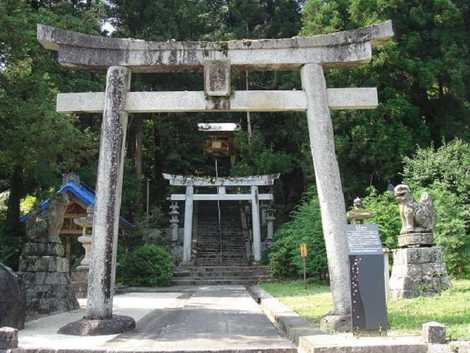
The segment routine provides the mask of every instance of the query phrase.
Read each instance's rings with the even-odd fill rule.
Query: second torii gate
[[[57,100],[57,112],[103,112],[97,184],[97,198],[94,217],[92,256],[90,266],[87,311],[87,319],[111,320],[116,257],[118,224],[121,196],[124,151],[128,113],[164,112],[279,111],[306,111],[317,189],[320,202],[323,231],[326,245],[334,307],[331,318],[337,328],[349,319],[351,306],[349,284],[348,250],[345,233],[346,213],[338,164],[336,158],[333,129],[330,113],[332,109],[372,109],[378,105],[376,88],[327,88],[323,68],[335,67],[342,68],[367,63],[372,58],[372,46],[391,37],[393,33],[391,21],[355,30],[315,36],[283,39],[239,40],[224,42],[152,42],[91,36],[38,24],[38,39],[44,47],[58,52],[58,62],[65,66],[93,70],[107,70],[106,89],[104,93],[77,93],[59,94]],[[131,72],[203,71],[205,83],[204,91],[188,92],[129,92]],[[245,70],[300,70],[303,89],[298,91],[231,91],[231,68]]]
[[[163,177],[168,180],[171,186],[182,186],[186,188],[185,194],[171,194],[170,201],[185,201],[184,224],[183,255],[183,264],[189,264],[191,258],[193,211],[193,201],[250,201],[251,205],[252,225],[253,242],[252,249],[255,262],[261,261],[261,234],[260,211],[259,201],[273,201],[273,195],[269,193],[260,194],[258,188],[261,186],[272,186],[279,177],[279,174],[244,177],[200,177],[165,174],[164,172]],[[194,194],[194,187],[217,187],[217,194]],[[226,193],[226,187],[250,187],[250,193]]]

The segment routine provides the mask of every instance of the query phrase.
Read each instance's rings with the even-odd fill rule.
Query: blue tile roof
[[[75,198],[79,200],[87,207],[95,204],[96,199],[94,191],[87,186],[81,183],[79,184],[73,181],[69,181],[62,186],[56,193],[67,193],[72,194]],[[49,204],[49,198],[41,202],[38,207],[41,209],[47,209]],[[122,217],[120,217],[120,223],[132,228],[136,226],[134,225]],[[19,218],[23,222],[28,220],[31,215],[27,214]]]

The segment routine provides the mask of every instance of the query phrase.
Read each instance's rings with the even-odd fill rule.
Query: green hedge
[[[155,245],[143,245],[130,252],[120,261],[119,272],[119,277],[126,285],[135,286],[166,286],[170,284],[173,273],[173,264],[171,255],[163,247]]]

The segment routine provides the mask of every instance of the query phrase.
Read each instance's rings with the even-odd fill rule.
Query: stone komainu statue
[[[68,195],[65,193],[60,193],[50,199],[48,208],[44,210],[39,209],[32,212],[31,216],[26,225],[26,234],[29,239],[34,239],[37,241],[58,241],[61,228],[63,224],[66,207],[69,201]]]
[[[436,220],[436,215],[432,203],[431,197],[428,193],[423,192],[418,203],[413,199],[409,185],[401,184],[394,187],[394,196],[399,205],[400,215],[402,226],[400,234],[415,233],[420,233],[425,232],[431,234]]]

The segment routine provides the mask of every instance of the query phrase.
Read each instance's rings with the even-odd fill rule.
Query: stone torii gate
[[[193,213],[193,201],[251,201],[251,206],[253,243],[252,250],[255,262],[261,261],[261,233],[260,210],[259,201],[273,200],[273,195],[269,193],[260,194],[258,190],[259,186],[272,186],[279,177],[279,174],[244,177],[200,177],[176,175],[163,173],[163,177],[167,180],[171,186],[184,186],[186,189],[185,194],[171,194],[170,201],[185,201],[184,224],[183,255],[183,264],[189,264],[191,260],[192,233]],[[194,194],[194,187],[217,187],[217,194]],[[250,193],[226,193],[226,187],[244,187],[250,187]]]
[[[366,63],[372,59],[372,46],[393,36],[392,23],[388,22],[349,31],[306,37],[296,37],[287,39],[239,40],[224,42],[150,42],[141,40],[108,38],[81,34],[38,24],[37,33],[38,40],[45,48],[57,51],[59,63],[67,67],[91,70],[108,70],[105,93],[78,93],[58,94],[57,101],[57,112],[103,112],[97,183],[97,198],[94,216],[92,258],[90,263],[87,314],[86,319],[111,320],[119,213],[120,209],[124,151],[128,113],[165,112],[232,111],[269,112],[282,111],[306,111],[318,194],[320,202],[323,231],[325,239],[334,306],[330,320],[336,329],[349,318],[351,305],[349,287],[348,251],[345,234],[346,216],[344,199],[336,155],[330,109],[372,109],[378,105],[376,88],[327,88],[323,68],[343,68]],[[129,92],[131,72],[172,72],[177,71],[204,71],[205,91],[189,92]],[[300,70],[303,91],[231,91],[230,68],[245,70]]]

